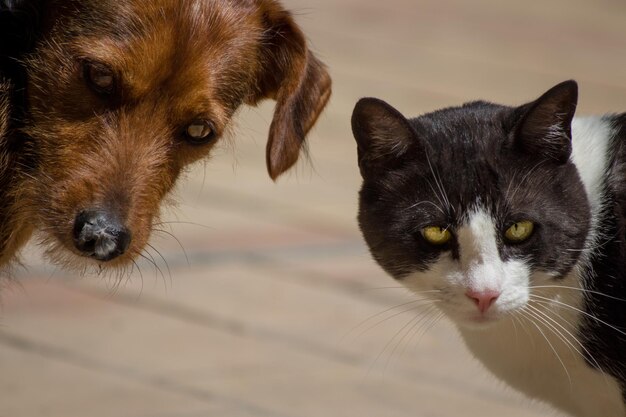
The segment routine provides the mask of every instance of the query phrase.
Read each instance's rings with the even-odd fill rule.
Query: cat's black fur
[[[407,120],[397,110],[377,99],[363,99],[356,105],[352,121],[363,182],[360,194],[359,224],[372,255],[389,274],[401,281],[414,271],[425,271],[448,250],[456,260],[459,256],[455,239],[443,247],[434,247],[426,242],[420,232],[426,226],[436,224],[453,229],[465,220],[458,214],[468,212],[478,198],[494,214],[500,230],[518,218],[534,220],[538,226],[531,239],[521,245],[498,245],[501,258],[521,257],[535,270],[553,273],[554,286],[576,266],[581,272],[584,314],[580,315],[575,332],[587,365],[613,377],[621,387],[622,401],[626,402],[626,114],[603,116],[602,122],[611,127],[605,173],[601,185],[601,208],[592,213],[589,200],[577,168],[571,160],[571,124],[577,103],[577,84],[571,80],[554,87],[538,100],[519,107],[510,107],[484,102],[472,102],[459,107],[445,109]],[[520,185],[520,190],[512,195],[506,187]],[[594,242],[589,240],[590,232],[598,236]],[[510,197],[507,202],[501,197],[506,194]]]

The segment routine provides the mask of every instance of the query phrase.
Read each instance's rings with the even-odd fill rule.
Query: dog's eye
[[[215,130],[213,126],[209,121],[203,120],[196,120],[187,126],[185,133],[187,141],[193,144],[203,144],[207,143],[212,140],[215,136]]]
[[[111,94],[115,87],[115,74],[110,68],[103,64],[90,62],[86,62],[84,65],[84,76],[87,83],[92,90],[99,94]]]

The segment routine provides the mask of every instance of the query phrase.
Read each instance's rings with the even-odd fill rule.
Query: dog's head
[[[331,81],[324,67],[307,48],[304,36],[288,12],[272,0],[44,0],[41,22],[41,36],[33,52],[25,61],[29,115],[26,129],[36,160],[33,171],[25,173],[24,193],[29,195],[27,209],[36,229],[43,232],[51,248],[49,252],[56,261],[71,265],[88,257],[100,264],[122,265],[141,253],[158,218],[161,203],[187,165],[209,155],[213,147],[228,132],[232,116],[242,104],[254,105],[267,97],[277,101],[267,146],[267,163],[269,174],[274,180],[296,162],[305,137],[329,98]]]

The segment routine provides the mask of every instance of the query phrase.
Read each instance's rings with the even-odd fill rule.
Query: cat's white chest
[[[534,399],[541,399],[577,417],[625,417],[626,413],[620,388],[614,378],[597,371],[588,366],[580,354],[585,349],[555,323],[559,323],[566,328],[563,319],[552,316],[554,329],[545,323],[536,326],[525,320],[521,322],[503,322],[496,328],[479,331],[460,328],[461,334],[471,352],[495,375],[516,389]],[[566,344],[555,335],[555,329],[570,340],[571,345]],[[565,318],[571,323],[579,322],[574,313]],[[559,315],[564,315],[560,310]]]

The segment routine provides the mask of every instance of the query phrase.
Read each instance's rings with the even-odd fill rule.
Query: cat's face
[[[566,276],[576,265],[589,233],[590,211],[583,185],[576,169],[569,159],[571,152],[571,121],[575,111],[577,91],[575,83],[569,82],[555,87],[535,102],[516,108],[478,102],[425,115],[409,121],[389,105],[377,99],[363,99],[357,104],[353,116],[353,129],[358,145],[360,167],[364,180],[360,196],[359,222],[364,236],[376,261],[391,275],[416,292],[436,300],[439,307],[458,323],[479,326],[519,313],[527,303],[534,287],[550,285]]]

